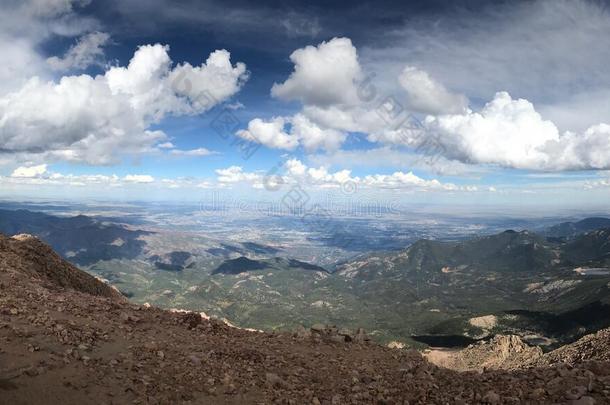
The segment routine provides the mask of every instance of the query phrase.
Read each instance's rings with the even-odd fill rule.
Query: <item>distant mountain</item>
[[[565,258],[576,265],[593,266],[599,266],[604,267],[610,265],[610,229],[602,229],[589,232],[574,239],[567,243],[563,248]]]
[[[268,268],[267,263],[257,260],[253,260],[242,256],[238,258],[234,259],[226,260],[211,273],[214,274],[225,274],[232,275],[239,274],[245,272],[251,271],[262,270]]]
[[[610,230],[600,230],[576,237],[568,242],[552,242],[540,235],[526,231],[506,231],[499,234],[455,242],[422,240],[399,252],[369,254],[338,266],[335,275],[348,280],[351,292],[372,308],[392,308],[392,313],[383,314],[375,320],[377,327],[393,325],[398,330],[409,325],[419,325],[416,329],[421,335],[422,329],[433,335],[466,335],[478,338],[486,333],[501,333],[513,330],[536,330],[540,333],[565,341],[578,337],[585,331],[591,332],[601,327],[610,326],[610,313],[595,310],[595,320],[588,316],[594,311],[586,308],[606,308],[610,301],[610,271],[606,269],[610,261]],[[485,328],[480,326],[488,322],[471,321],[475,315],[490,315],[492,320]],[[598,267],[591,274],[573,271],[578,267],[588,268],[593,266]],[[555,319],[567,319],[558,328]],[[400,332],[406,334],[407,327]]]
[[[23,233],[35,235],[47,243],[64,257],[79,265],[88,265],[101,260],[110,260],[120,258],[135,258],[142,252],[145,244],[139,237],[151,232],[139,230],[132,230],[122,225],[100,221],[94,218],[82,215],[71,217],[61,217],[25,210],[0,210],[0,232],[7,234],[18,234]]]
[[[559,253],[556,245],[550,243],[541,236],[527,231],[517,232],[510,230],[496,235],[481,237],[459,242],[450,242],[427,240],[420,240],[401,252],[384,256],[384,259],[377,258],[373,255],[369,265],[364,266],[352,263],[344,264],[337,269],[337,273],[354,278],[369,279],[376,277],[378,273],[397,272],[407,274],[411,277],[428,281],[432,281],[447,274],[475,269],[482,271],[505,272],[539,272],[550,268],[557,264]]]
[[[296,269],[308,271],[316,271],[325,273],[329,273],[327,270],[319,266],[293,259],[288,259],[276,257],[276,258],[256,260],[250,259],[244,256],[234,259],[226,260],[211,273],[214,274],[221,274],[234,275],[251,271],[266,270],[283,270]]]
[[[149,260],[153,261],[155,266],[161,270],[170,271],[181,271],[190,266],[194,265],[193,261],[193,256],[190,252],[180,251],[173,251],[168,253],[161,256],[157,255],[154,255],[149,258]]]
[[[595,230],[606,228],[610,228],[610,219],[601,217],[590,217],[577,222],[565,222],[551,227],[544,231],[544,235],[549,237],[560,238],[571,238]]]

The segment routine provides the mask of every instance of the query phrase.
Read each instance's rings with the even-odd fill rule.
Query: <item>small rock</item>
[[[289,384],[275,373],[266,373],[266,379],[269,384],[275,387],[284,388],[289,388],[291,384]]]
[[[346,341],[346,340],[345,336],[337,335],[338,334],[334,334],[329,337],[329,339],[330,341],[336,343],[345,343]]]
[[[495,405],[500,403],[501,399],[499,395],[493,391],[488,391],[482,399],[483,402],[489,404]]]
[[[323,334],[326,329],[326,326],[322,324],[315,324],[311,327],[311,331],[317,333],[321,334],[322,332]]]
[[[294,335],[295,337],[304,339],[305,338],[309,338],[311,335],[311,331],[304,328],[303,326],[299,325],[296,329],[294,333]]]
[[[583,386],[576,386],[565,392],[565,398],[569,400],[577,400],[584,396],[587,391],[587,388]]]

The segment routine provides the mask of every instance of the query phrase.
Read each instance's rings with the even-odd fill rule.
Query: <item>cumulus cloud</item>
[[[299,144],[298,138],[284,131],[287,121],[285,117],[276,117],[267,121],[257,118],[250,121],[246,130],[240,130],[235,134],[251,142],[256,142],[272,148],[291,150],[295,149]]]
[[[289,150],[293,150],[300,145],[304,147],[307,151],[313,151],[318,149],[335,150],[339,148],[347,136],[344,132],[331,129],[324,129],[317,125],[302,114],[297,114],[291,117],[276,117],[268,121],[257,118],[250,121],[246,130],[240,130],[235,134],[251,142],[256,142],[271,148]],[[291,124],[288,130],[288,124]]]
[[[84,69],[94,64],[99,64],[104,54],[103,47],[110,41],[110,35],[103,32],[93,32],[85,35],[80,38],[77,43],[70,48],[63,57],[54,56],[47,59],[47,63],[55,70],[62,71],[74,69]]]
[[[329,171],[327,167],[308,167],[298,159],[292,158],[285,161],[279,172],[269,175],[257,172],[245,172],[242,167],[237,166],[216,170],[217,181],[224,184],[237,183],[249,183],[255,188],[262,188],[266,186],[279,187],[285,184],[290,185],[296,184],[320,188],[349,188],[358,187],[370,189],[401,190],[439,191],[478,191],[476,186],[460,186],[450,183],[443,183],[436,179],[425,180],[411,172],[397,171],[391,174],[380,174],[368,175],[363,177],[353,176],[350,170],[345,169],[334,172]]]
[[[339,149],[345,140],[346,138],[346,133],[341,131],[330,128],[323,128],[316,124],[303,114],[296,114],[291,120],[292,125],[291,132],[300,142],[307,151],[313,151],[319,149],[323,149],[327,151],[333,151]]]
[[[524,99],[513,99],[507,92],[500,92],[478,112],[468,111],[463,114],[442,115],[437,117],[427,117],[426,128],[435,139],[442,146],[441,150],[447,157],[469,163],[493,164],[502,166],[522,169],[543,170],[605,169],[610,167],[610,125],[602,124],[592,126],[583,133],[566,132],[562,134],[553,122],[544,119],[535,109],[532,103]]]
[[[272,148],[292,150],[301,145],[308,153],[319,149],[330,151],[338,150],[346,139],[348,132],[361,132],[369,135],[371,140],[386,139],[396,131],[395,124],[382,115],[378,110],[379,106],[370,100],[368,77],[364,77],[359,61],[357,50],[348,38],[334,38],[317,46],[310,46],[294,51],[290,58],[294,64],[294,71],[284,83],[274,85],[271,92],[274,97],[286,100],[296,100],[301,102],[303,107],[300,112],[290,117],[281,117],[266,121],[258,118],[251,121],[247,130],[238,131],[237,135]],[[439,83],[435,81],[425,72],[407,67],[401,76],[396,78],[396,87],[401,89],[402,98],[409,97],[414,110],[432,112],[463,112],[467,104],[467,99],[463,96],[452,93]]]
[[[17,167],[12,173],[10,177],[17,178],[33,178],[38,177],[44,174],[47,170],[47,164],[42,164],[43,165]]]
[[[230,53],[223,49],[211,53],[204,64],[194,67],[187,63],[178,66],[169,73],[169,79],[172,84],[172,88],[175,93],[188,99],[194,109],[199,112],[207,110],[237,93],[248,78],[249,74],[244,63],[239,62],[232,66],[230,58]]]
[[[148,129],[168,115],[198,114],[206,111],[231,96],[239,90],[247,76],[245,65],[239,63],[233,66],[230,61],[230,54],[225,51],[214,51],[204,64],[196,67],[186,64],[173,68],[168,53],[169,47],[157,44],[139,47],[127,67],[111,67],[104,74],[93,77],[88,75],[64,76],[58,82],[44,81],[36,77],[32,78],[19,90],[0,98],[0,144],[4,153],[24,156],[31,160],[62,160],[95,164],[107,164],[116,163],[122,155],[143,153],[155,150],[155,145],[167,141],[164,132]],[[175,81],[183,79],[187,84],[186,88]]]
[[[222,184],[233,183],[245,182],[249,182],[258,187],[262,184],[263,175],[259,173],[252,173],[244,172],[242,167],[236,166],[232,166],[225,169],[218,169],[215,171],[217,175],[217,181]]]
[[[432,79],[428,73],[415,67],[407,66],[402,72],[398,79],[400,84],[407,94],[409,106],[414,111],[430,114],[444,114],[459,113],[465,111],[468,105],[468,99],[463,95],[453,93],[449,91],[440,83]]]
[[[295,64],[294,71],[284,83],[274,85],[271,95],[288,100],[299,100],[302,104],[302,110],[291,117],[279,117],[266,121],[259,118],[252,120],[246,130],[239,131],[237,135],[273,148],[292,150],[300,146],[310,152],[320,149],[333,152],[339,149],[349,133],[364,133],[369,141],[395,147],[404,147],[443,168],[432,171],[441,172],[453,163],[473,165],[489,165],[522,169],[554,171],[559,170],[610,169],[610,138],[607,124],[590,125],[583,131],[561,131],[554,122],[544,118],[534,107],[533,103],[523,98],[513,99],[508,92],[498,92],[491,101],[478,109],[469,108],[467,97],[449,90],[424,70],[407,65],[395,79],[398,100],[392,96],[380,94],[370,87],[370,77],[363,78],[357,52],[349,39],[335,38],[316,47],[310,46],[295,51],[290,58]],[[409,118],[409,111],[429,114],[422,122]]]
[[[152,183],[155,181],[154,177],[153,177],[149,175],[126,175],[123,180],[126,182],[133,183]]]
[[[309,46],[295,51],[289,56],[294,65],[294,71],[286,81],[280,84],[276,83],[272,86],[271,94],[275,97],[287,100],[298,100],[305,104],[321,105],[350,104],[357,101],[357,82],[362,74],[360,66],[358,62],[356,49],[349,38],[334,38],[327,42],[323,42],[317,46]]]
[[[284,83],[275,83],[271,90],[271,96],[289,101],[293,100],[300,101],[304,108],[300,113],[286,117],[275,117],[269,120],[257,118],[250,121],[247,129],[238,131],[236,135],[253,142],[257,142],[272,148],[292,150],[300,146],[310,152],[319,149],[332,151],[339,149],[347,137],[346,130],[351,130],[355,125],[336,125],[337,115],[332,113],[333,119],[325,122],[309,112],[319,109],[326,111],[352,109],[361,103],[358,93],[359,82],[363,76],[356,49],[349,38],[334,38],[317,46],[310,46],[294,51],[290,57],[294,65],[294,70]]]

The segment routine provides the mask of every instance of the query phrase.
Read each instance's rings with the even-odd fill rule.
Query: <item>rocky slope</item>
[[[539,361],[543,354],[540,348],[530,346],[523,342],[518,336],[512,335],[500,335],[494,337],[488,341],[484,341],[471,345],[464,349],[460,350],[452,350],[434,349],[425,351],[424,355],[428,360],[437,365],[459,371],[474,371],[482,369],[495,369],[514,370],[523,368],[528,366],[534,362]]]
[[[20,234],[9,238],[0,234],[0,267],[14,277],[21,275],[28,275],[48,288],[64,287],[74,289],[88,294],[118,299],[122,298],[121,294],[113,288],[99,281],[91,275],[81,271],[71,264],[64,260],[49,247],[38,239],[28,234]]]
[[[226,404],[350,404],[545,403],[601,404],[610,402],[610,364],[607,360],[584,363],[577,361],[569,366],[559,363],[524,369],[460,373],[431,364],[415,351],[391,349],[369,343],[362,332],[354,334],[318,326],[310,330],[301,329],[293,334],[275,334],[251,332],[230,327],[219,321],[205,319],[195,313],[174,312],[130,304],[111,289],[64,262],[37,240],[27,237],[12,239],[0,237],[0,404],[96,403],[103,404],[155,404],[159,403]]]
[[[610,361],[610,329],[604,329],[594,334],[588,335],[571,344],[559,348],[545,355],[538,364],[553,364],[563,362],[573,364],[585,361]]]

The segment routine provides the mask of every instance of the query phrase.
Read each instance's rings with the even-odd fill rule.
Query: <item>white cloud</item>
[[[284,83],[273,85],[271,92],[273,96],[287,100],[300,100],[303,104],[320,105],[350,104],[357,101],[357,82],[362,75],[360,66],[358,62],[356,49],[349,38],[334,38],[327,42],[323,42],[316,47],[310,46],[294,51],[289,57],[294,64],[294,71]]]
[[[431,190],[457,191],[461,188],[451,183],[442,183],[436,179],[428,180],[423,179],[410,172],[406,173],[402,172],[395,172],[390,175],[368,175],[363,180],[363,184],[372,187],[391,189],[412,188],[417,188]],[[460,189],[464,191],[477,191],[477,188],[472,186],[467,186]]]
[[[186,150],[174,149],[170,151],[170,154],[178,156],[185,156],[198,157],[209,156],[217,153],[218,152],[211,151],[205,148],[195,148],[197,149]]]
[[[524,99],[513,100],[508,93],[501,92],[479,112],[469,111],[463,114],[446,115],[437,117],[428,117],[426,124],[431,130],[439,133],[438,139],[443,145],[443,153],[453,159],[474,163],[482,163],[497,164],[508,167],[531,168],[552,165],[549,156],[542,150],[548,141],[557,141],[559,137],[558,130],[552,122],[543,120],[531,103]]]
[[[217,181],[224,184],[235,183],[249,183],[255,188],[261,188],[266,185],[281,186],[285,184],[290,185],[296,184],[324,189],[325,188],[357,187],[371,189],[400,190],[438,191],[478,191],[476,186],[460,186],[450,183],[443,183],[436,179],[427,180],[419,177],[412,172],[404,172],[398,171],[388,175],[380,174],[368,175],[364,177],[353,176],[350,170],[343,170],[331,172],[325,166],[315,167],[308,167],[299,160],[293,158],[286,161],[279,172],[266,176],[260,173],[243,172],[243,168],[236,166],[216,170]]]
[[[291,132],[295,137],[299,139],[303,147],[308,151],[313,151],[319,149],[330,151],[338,150],[345,140],[346,138],[346,133],[330,128],[324,129],[313,122],[309,118],[302,114],[297,114],[291,119],[292,127]]]
[[[347,138],[347,132],[361,132],[371,135],[370,140],[387,139],[394,130],[394,123],[390,122],[376,110],[379,106],[367,98],[367,78],[363,77],[357,51],[348,38],[335,38],[316,47],[310,46],[297,50],[290,56],[295,65],[294,71],[283,84],[274,84],[271,95],[287,100],[299,100],[303,105],[302,111],[293,116],[276,118],[270,121],[265,121],[258,118],[251,121],[247,130],[238,131],[237,135],[273,148],[292,150],[301,145],[309,152],[319,149],[330,151],[338,150]],[[463,111],[467,103],[466,97],[451,93],[439,83],[435,82],[424,72],[406,68],[401,77],[396,79],[397,89],[400,80],[403,86],[403,99],[407,93],[411,96],[411,102],[421,110],[450,112]]]
[[[285,132],[286,119],[283,117],[276,117],[268,121],[265,121],[259,118],[256,118],[250,121],[246,130],[240,130],[235,134],[251,142],[256,142],[272,148],[288,150],[293,150],[299,145],[299,141],[297,137]]]
[[[74,69],[84,69],[94,64],[99,63],[104,54],[103,49],[110,39],[110,35],[103,32],[93,32],[85,35],[80,38],[75,45],[70,48],[63,57],[54,56],[47,59],[47,63],[51,66],[52,69],[62,71]]]
[[[18,91],[0,98],[0,142],[5,152],[31,160],[62,160],[95,164],[114,164],[124,155],[152,152],[158,143],[166,141],[166,135],[160,131],[152,131],[148,128],[168,115],[194,114],[203,112],[237,92],[246,77],[244,64],[231,65],[228,51],[217,51],[211,54],[206,63],[196,67],[181,65],[172,70],[167,46],[157,44],[143,46],[138,49],[127,67],[112,67],[105,74],[94,77],[88,75],[65,76],[58,82],[45,82],[35,77],[31,79]],[[204,95],[196,93],[195,89],[212,94],[214,100],[203,102]],[[180,87],[175,81],[182,76],[192,87]]]
[[[259,143],[271,148],[290,150],[294,150],[297,146],[302,146],[308,151],[313,151],[318,149],[333,150],[337,150],[345,140],[346,133],[332,129],[323,129],[314,123],[302,114],[297,114],[291,117],[276,117],[268,121],[257,118],[250,121],[246,130],[240,130],[235,134],[249,141]],[[288,124],[290,124],[290,130],[286,129]]]
[[[414,111],[431,114],[442,114],[461,113],[468,107],[468,99],[463,95],[451,93],[440,83],[432,79],[428,73],[412,66],[406,66],[398,78],[400,84],[407,94],[409,106]]]
[[[245,108],[245,105],[242,103],[238,101],[237,101],[233,103],[229,103],[225,104],[225,108],[229,109],[230,110],[239,110]]]
[[[134,187],[158,190],[165,189],[199,189],[222,188],[224,185],[199,178],[165,178],[159,179],[147,174],[131,174],[120,177],[115,174],[108,175],[100,174],[83,174],[79,175],[58,173],[48,170],[46,164],[34,167],[21,167],[16,169],[11,176],[4,177],[0,176],[0,183],[6,191],[17,188],[31,190],[35,193],[39,186],[48,186],[53,188],[62,187],[76,187],[89,189],[96,193],[103,193],[110,189],[115,190],[119,188],[131,191]]]
[[[610,168],[610,126],[603,124],[588,126],[586,130],[577,132],[560,131],[555,123],[542,117],[531,102],[522,98],[514,99],[506,92],[498,92],[492,100],[478,110],[468,109],[468,99],[464,96],[450,91],[425,71],[407,65],[395,79],[399,101],[390,92],[387,97],[377,91],[377,97],[371,102],[366,86],[367,78],[359,85],[362,74],[356,50],[347,38],[336,38],[317,47],[311,46],[295,51],[291,58],[295,65],[294,71],[284,84],[273,86],[272,95],[289,100],[299,100],[303,104],[301,112],[291,117],[279,117],[267,122],[258,118],[250,122],[248,130],[240,131],[238,135],[273,148],[293,150],[300,145],[309,152],[321,149],[332,152],[338,150],[344,142],[348,132],[364,133],[370,142],[406,147],[412,152],[423,157],[424,165],[442,166],[431,170],[444,173],[453,163],[454,169],[461,164],[474,165],[486,165],[535,170],[573,170]],[[431,113],[423,122],[413,126],[401,125],[410,110]],[[339,80],[331,67],[339,60],[343,61],[338,70],[344,80]],[[407,110],[401,104],[401,97],[407,101]],[[329,88],[337,97],[326,93]]]
[[[301,112],[289,117],[276,117],[270,120],[257,118],[249,122],[247,130],[238,131],[237,135],[254,142],[258,142],[272,148],[293,150],[301,145],[308,153],[319,149],[334,151],[340,148],[347,136],[347,131],[361,131],[369,122],[362,121],[375,121],[377,126],[383,120],[372,111],[365,111],[361,105],[363,103],[359,94],[359,84],[363,77],[356,49],[349,38],[334,38],[317,46],[310,46],[294,51],[291,56],[294,66],[294,70],[287,80],[281,84],[275,83],[271,91],[272,96],[286,100],[298,100],[304,105]]]
[[[149,175],[127,175],[122,179],[126,182],[133,183],[152,183],[155,181],[154,177],[153,177]]]
[[[230,58],[230,53],[223,49],[212,52],[204,64],[194,67],[187,63],[178,66],[170,72],[169,77],[174,92],[181,96],[188,98],[193,109],[198,112],[207,110],[237,93],[248,78],[249,74],[244,63],[239,62],[232,66]]]
[[[44,174],[47,170],[47,164],[41,164],[43,165],[30,166],[18,167],[12,172],[11,177],[16,178],[33,178],[38,177]]]
[[[426,128],[441,146],[440,151],[447,157],[468,163],[491,164],[514,168],[538,170],[560,170],[603,169],[610,168],[610,125],[600,124],[591,127],[581,134],[566,132],[562,134],[552,121],[544,120],[529,101],[522,99],[513,100],[507,92],[500,92],[478,112],[469,111],[463,114],[444,115],[436,117],[427,117]]]
[[[175,148],[175,145],[171,142],[164,142],[157,145],[156,146],[157,148],[162,149],[171,149]]]
[[[217,179],[219,183],[227,183],[250,182],[255,184],[259,184],[262,180],[263,176],[257,173],[250,173],[244,172],[242,167],[236,166],[232,166],[225,169],[218,169],[215,171],[217,175]]]

